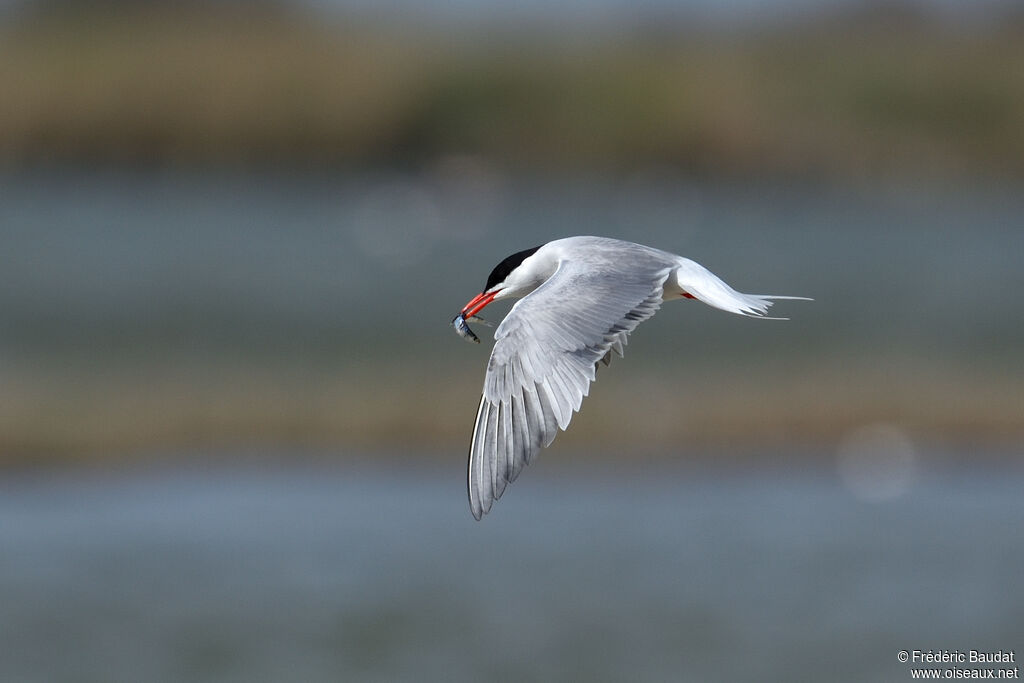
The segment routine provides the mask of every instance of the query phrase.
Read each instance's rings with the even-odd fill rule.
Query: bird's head
[[[507,257],[492,269],[482,292],[469,301],[462,310],[462,314],[466,319],[475,315],[493,301],[507,298],[522,297],[533,291],[551,275],[557,265],[553,259],[545,258],[543,252],[537,253],[542,248],[538,246],[515,253]]]

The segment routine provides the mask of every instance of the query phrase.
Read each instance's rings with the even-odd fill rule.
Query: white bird
[[[564,431],[590,389],[599,362],[609,363],[612,351],[622,356],[629,333],[656,312],[664,300],[691,298],[731,313],[764,318],[773,300],[806,298],[738,293],[707,269],[690,259],[640,244],[600,237],[578,236],[557,240],[507,256],[491,271],[483,291],[467,303],[453,322],[459,334],[478,342],[465,323],[493,301],[522,296],[497,328],[471,440],[468,467],[468,490],[471,513],[478,521],[541,449],[551,444],[559,428]]]

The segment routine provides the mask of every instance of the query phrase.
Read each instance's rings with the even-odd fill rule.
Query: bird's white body
[[[471,511],[478,520],[540,450],[550,444],[559,429],[565,429],[587,394],[599,361],[607,364],[613,351],[621,355],[630,332],[656,312],[663,301],[689,297],[729,312],[763,318],[774,299],[799,298],[739,293],[697,262],[668,252],[633,243],[600,237],[569,237],[544,244],[515,264],[516,254],[495,268],[485,290],[462,309],[465,317],[473,315],[492,301],[522,296],[497,328],[473,433],[468,466],[468,486]]]

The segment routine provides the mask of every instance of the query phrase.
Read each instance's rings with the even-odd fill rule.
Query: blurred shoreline
[[[426,370],[401,359],[385,367],[313,368],[271,368],[235,363],[233,368],[150,367],[140,372],[105,366],[86,373],[6,375],[0,403],[0,466],[76,461],[114,462],[145,451],[221,449],[273,444],[289,449],[438,452],[463,450],[478,397],[483,368],[479,358]],[[558,441],[561,449],[616,453],[623,459],[703,449],[733,451],[758,447],[768,451],[798,444],[833,444],[864,425],[891,424],[924,441],[947,441],[987,447],[1018,445],[1024,437],[1024,416],[1019,409],[1019,380],[1005,375],[925,367],[906,362],[851,368],[837,358],[830,364],[816,362],[801,371],[796,367],[738,372],[727,367],[689,366],[685,360],[659,370],[624,359],[601,371],[584,408]]]
[[[877,5],[847,15],[730,33],[676,21],[641,29],[577,36],[492,26],[456,38],[451,32],[324,16],[275,5],[120,3],[65,3],[13,16],[0,29],[0,91],[18,95],[0,99],[0,166],[20,168],[49,163],[229,166],[276,165],[322,169],[417,166],[449,153],[478,155],[504,167],[605,171],[665,165],[708,177],[872,178],[910,174],[922,177],[1024,177],[1024,76],[1014,66],[1024,62],[1024,23],[1008,11],[1006,20],[959,30],[921,14]]]

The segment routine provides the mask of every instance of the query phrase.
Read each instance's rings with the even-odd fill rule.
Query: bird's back
[[[615,271],[637,271],[648,272],[679,265],[681,257],[675,254],[640,244],[618,239],[594,236],[575,236],[549,242],[545,247],[552,250],[560,257],[596,266],[605,265],[613,265]]]

